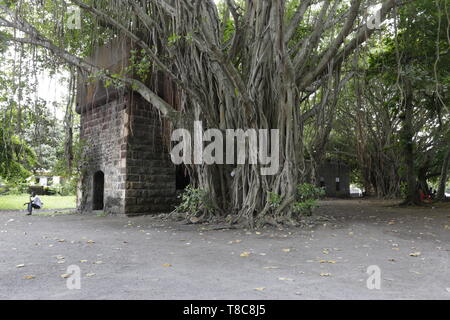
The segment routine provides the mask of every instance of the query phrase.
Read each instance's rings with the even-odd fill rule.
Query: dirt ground
[[[418,208],[398,208],[387,202],[363,200],[331,200],[322,202],[316,214],[327,218],[305,228],[247,230],[239,229],[216,229],[210,225],[193,225],[164,221],[156,217],[140,217],[80,215],[25,216],[23,212],[0,212],[0,299],[450,299],[450,206]],[[81,289],[69,290],[63,277],[70,265],[77,265],[81,271]],[[377,266],[381,272],[381,289],[368,290],[367,283],[369,266]]]

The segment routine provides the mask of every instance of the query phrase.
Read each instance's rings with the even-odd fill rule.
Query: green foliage
[[[298,201],[293,204],[292,209],[294,213],[308,216],[312,215],[313,211],[318,205],[317,200],[325,195],[325,189],[317,187],[311,184],[304,183],[306,184],[301,184],[297,186],[297,193]]]
[[[182,38],[181,36],[176,34],[172,34],[168,39],[168,43],[169,45],[173,45]]]
[[[282,197],[279,194],[272,192],[267,193],[269,194],[268,200],[271,208],[275,209],[279,207],[282,201]]]
[[[140,80],[145,82],[148,78],[151,73],[151,70],[153,66],[152,60],[146,55],[145,50],[137,51],[139,50],[131,50],[130,65],[127,69],[127,72],[131,72],[135,74]]]
[[[309,199],[311,200],[301,201],[303,202],[297,202],[293,204],[292,210],[294,213],[303,215],[310,216],[312,215],[313,211],[318,205],[316,200]]]
[[[65,196],[76,195],[77,189],[78,178],[73,178],[68,181],[64,182],[60,187],[58,191],[58,194],[62,196]]]
[[[189,185],[180,197],[182,201],[180,205],[176,207],[176,211],[182,213],[187,213],[191,215],[197,215],[202,212],[209,212],[214,211],[207,191],[199,188],[194,188],[193,186]]]
[[[22,140],[16,136],[11,134],[9,129],[0,127],[0,141],[3,141],[0,145],[0,177],[11,183],[14,182],[22,182],[31,175],[30,169],[35,164],[36,156],[33,150]]]
[[[324,196],[325,196],[325,191],[323,188],[317,187],[314,185],[306,183],[297,186],[297,190],[300,201],[312,200],[316,200]]]
[[[24,182],[19,183],[15,182],[17,183],[8,183],[6,188],[7,190],[6,194],[11,195],[18,195],[26,193],[28,193],[29,189],[29,187],[27,183],[22,183]]]

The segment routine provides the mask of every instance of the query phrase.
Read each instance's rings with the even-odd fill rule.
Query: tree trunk
[[[420,204],[420,196],[417,187],[417,182],[414,165],[414,143],[413,138],[414,138],[413,115],[413,90],[411,82],[408,78],[404,78],[404,88],[405,92],[403,125],[402,132],[402,140],[404,155],[404,163],[406,167],[406,173],[407,193],[403,205]]]
[[[445,190],[446,186],[448,169],[450,160],[450,148],[449,148],[445,156],[441,171],[438,190],[436,198],[437,201],[441,201],[445,199]]]

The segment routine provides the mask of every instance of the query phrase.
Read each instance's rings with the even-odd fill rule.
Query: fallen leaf
[[[320,276],[325,277],[330,277],[331,275],[331,273],[320,273]]]
[[[294,279],[281,277],[277,279],[281,280],[279,281],[294,281]]]
[[[322,260],[318,262],[323,263],[327,263],[334,264],[337,262],[333,260]]]
[[[86,241],[88,244],[92,244],[96,242],[93,240],[88,240]]]
[[[163,264],[163,267],[170,267],[173,265],[169,264]]]
[[[95,262],[93,263],[95,264],[103,264],[103,261],[97,261]]]
[[[262,268],[266,269],[279,269],[279,267],[275,266],[267,266]]]
[[[87,260],[80,260],[80,263],[87,263],[89,261]]]
[[[66,274],[62,274],[61,277],[64,278],[69,278],[70,276],[70,274],[64,273]]]
[[[417,257],[421,255],[421,252],[413,252],[415,253],[410,253],[409,256],[413,257]]]
[[[244,252],[240,254],[240,257],[249,257],[250,256],[250,252]]]
[[[253,290],[259,291],[260,291],[260,292],[265,290],[267,288],[263,287],[258,287],[260,288],[256,288]]]
[[[87,273],[86,275],[87,277],[91,277],[95,275],[95,273]]]
[[[288,248],[285,249],[282,249],[283,252],[289,252],[292,250]]]
[[[27,279],[33,279],[36,277],[33,275],[26,275],[22,278]]]
[[[61,242],[65,242],[67,240],[63,239],[59,239],[56,241]]]
[[[20,264],[16,265],[17,268],[21,268],[25,266],[25,264]]]

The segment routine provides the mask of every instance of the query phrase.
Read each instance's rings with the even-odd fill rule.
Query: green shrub
[[[78,180],[74,178],[71,178],[71,179],[65,182],[59,187],[59,191],[58,193],[62,196],[76,195],[77,189]]]
[[[305,183],[306,184],[301,184],[297,186],[297,191],[299,198],[301,201],[312,200],[317,200],[322,197],[325,196],[325,192],[324,188],[319,187],[315,187],[317,186],[311,184]]]
[[[271,208],[275,209],[279,207],[282,201],[282,197],[278,194],[273,192],[268,192],[269,196],[268,200]]]
[[[312,215],[313,211],[317,206],[318,208],[317,201],[315,200],[310,199],[302,202],[298,202],[294,203],[292,209],[294,213],[303,215],[310,216]]]
[[[59,187],[48,186],[44,186],[44,194],[47,195],[54,195],[58,194],[59,189],[57,188]]]
[[[176,211],[182,213],[187,213],[191,215],[196,215],[201,212],[208,211],[212,211],[212,207],[210,199],[209,199],[207,191],[199,188],[195,188],[190,185],[186,187],[186,188],[182,195],[178,197],[181,198],[181,204],[176,207]]]
[[[318,207],[317,200],[325,195],[325,189],[317,187],[311,184],[304,183],[306,184],[301,184],[297,186],[297,195],[298,201],[294,203],[292,207],[292,211],[297,214],[303,214],[301,215],[311,216],[315,208]]]
[[[29,187],[27,183],[11,183],[13,184],[8,184],[6,187],[7,190],[7,194],[14,195],[18,195],[26,193],[29,193]]]

